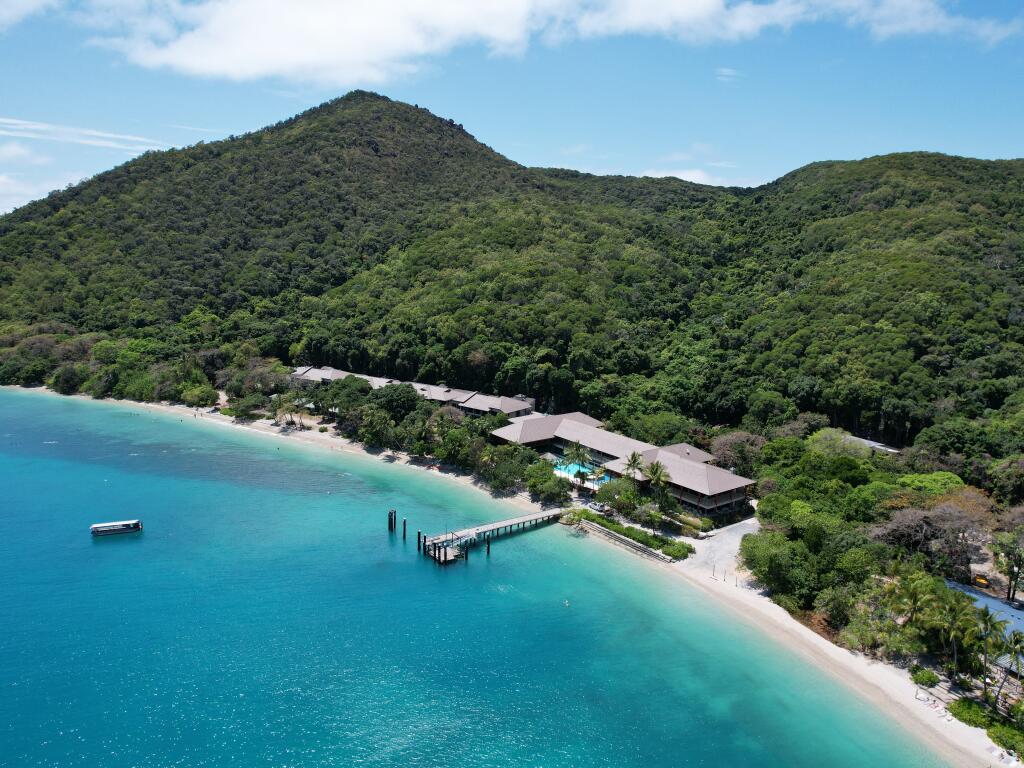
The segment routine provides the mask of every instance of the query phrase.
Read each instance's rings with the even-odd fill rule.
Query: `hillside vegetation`
[[[313,363],[538,398],[542,409],[582,408],[630,434],[654,440],[707,437],[706,425],[734,425],[765,434],[804,412],[823,413],[834,426],[902,445],[921,435],[988,473],[990,464],[1024,452],[1019,435],[982,444],[966,437],[1014,416],[1024,375],[1024,161],[991,162],[920,153],[813,164],[762,187],[746,190],[705,187],[673,179],[606,177],[518,166],[476,141],[457,124],[373,94],[356,92],[279,124],[238,138],[145,156],[0,218],[0,382],[30,384],[53,380],[61,389],[105,396],[181,399],[186,392],[217,385],[239,397],[281,386],[279,364]]]

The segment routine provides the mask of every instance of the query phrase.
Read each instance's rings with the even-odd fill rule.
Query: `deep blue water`
[[[370,458],[329,453],[275,439],[116,405],[0,389],[0,765],[9,766],[719,766],[936,766],[940,761],[825,674],[807,666],[676,578],[615,549],[577,538],[560,525],[495,542],[489,559],[476,550],[468,562],[443,569],[415,554],[415,534],[510,515],[510,508],[440,477]],[[142,517],[144,534],[93,540],[87,530],[93,521]],[[387,535],[385,515],[392,506],[409,519],[409,541]]]

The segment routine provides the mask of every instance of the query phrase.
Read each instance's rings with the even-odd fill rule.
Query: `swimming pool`
[[[564,462],[555,465],[555,473],[577,482],[578,478],[576,473],[581,471],[587,473],[586,485],[594,487],[599,487],[612,479],[606,472],[602,472],[601,476],[597,478],[590,476],[591,471],[598,468],[584,466],[574,463]]]

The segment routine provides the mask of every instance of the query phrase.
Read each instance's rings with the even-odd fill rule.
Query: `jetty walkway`
[[[468,549],[478,543],[485,543],[489,552],[490,540],[499,536],[511,534],[558,520],[567,510],[559,509],[547,510],[431,536],[424,536],[419,545],[423,553],[441,564],[447,564],[463,557],[467,557]]]

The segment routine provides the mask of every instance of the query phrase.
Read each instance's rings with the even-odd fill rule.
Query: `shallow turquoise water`
[[[561,525],[494,542],[489,560],[476,549],[468,562],[443,569],[415,554],[415,534],[508,515],[509,508],[440,477],[362,457],[332,454],[194,421],[116,406],[0,389],[0,766],[788,766],[934,766],[942,763],[827,676],[805,665],[683,583],[615,549],[576,538]],[[89,523],[132,517],[145,520],[143,535],[91,539]],[[409,519],[409,541],[386,534],[386,511],[392,506]]]

